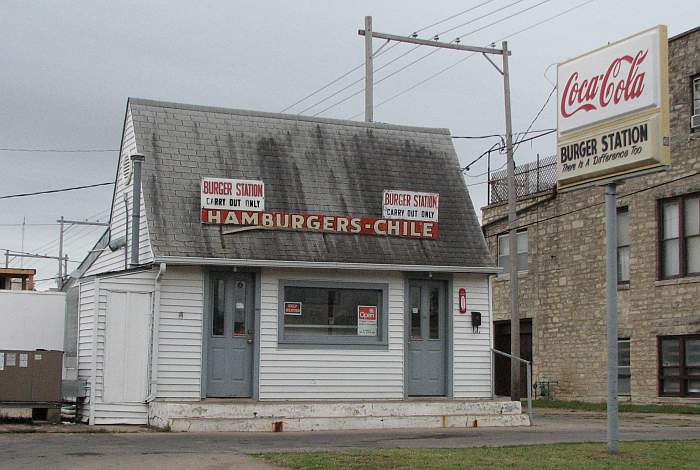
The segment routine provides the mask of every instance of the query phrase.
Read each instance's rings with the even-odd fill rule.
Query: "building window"
[[[700,335],[688,335],[686,336],[673,336],[659,337],[659,395],[664,396],[700,396]]]
[[[660,277],[664,279],[700,274],[700,194],[692,194],[660,201],[661,220],[659,225],[660,231],[659,241],[660,265]]]
[[[528,271],[528,247],[529,243],[527,230],[517,232],[517,245],[518,267],[518,271]],[[504,268],[504,273],[508,273],[510,268],[509,245],[509,234],[503,234],[498,236],[498,266]]]
[[[627,284],[630,280],[630,250],[629,227],[629,212],[627,207],[618,208],[617,245],[618,284]]]
[[[630,353],[630,338],[618,338],[618,395],[623,396],[629,396],[631,393],[631,376]]]
[[[698,77],[693,79],[693,115],[700,115],[700,77]]]
[[[386,311],[387,286],[379,284],[375,285],[348,283],[303,282],[285,281],[280,285],[280,306],[279,343],[387,345]]]

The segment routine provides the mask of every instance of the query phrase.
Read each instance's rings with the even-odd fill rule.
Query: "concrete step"
[[[438,415],[396,416],[315,417],[291,418],[192,418],[170,418],[167,423],[171,431],[178,432],[276,432],[351,430],[417,428],[441,428],[527,426],[531,425],[527,414],[502,414],[500,415]]]
[[[507,401],[495,401],[449,400],[439,401],[423,400],[356,402],[278,402],[252,401],[233,401],[227,402],[204,400],[199,402],[170,402],[158,401],[151,403],[151,416],[166,418],[252,419],[262,418],[279,419],[311,418],[380,417],[449,416],[480,416],[503,415],[520,415],[522,410],[519,402]]]

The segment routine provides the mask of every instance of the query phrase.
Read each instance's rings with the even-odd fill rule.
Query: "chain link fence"
[[[515,183],[517,200],[534,194],[553,189],[556,185],[556,155],[552,155],[526,164],[516,166],[515,173]],[[489,174],[488,184],[489,192],[488,198],[490,204],[497,204],[507,202],[508,196],[507,168]]]

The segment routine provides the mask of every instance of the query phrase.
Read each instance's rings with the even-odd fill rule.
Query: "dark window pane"
[[[669,366],[680,366],[679,345],[679,339],[662,339],[662,366],[666,367]]]
[[[284,302],[300,302],[302,306],[301,315],[284,315],[284,332],[286,336],[312,336],[316,337],[331,336],[358,336],[358,306],[374,307],[377,312],[373,320],[365,319],[362,328],[362,336],[379,336],[379,324],[381,313],[381,304],[382,292],[377,290],[334,288],[289,287],[284,287]]]
[[[622,367],[623,366],[630,366],[630,344],[629,340],[618,340],[618,366]]]
[[[421,331],[421,287],[410,287],[410,304],[411,326],[411,339],[420,339],[422,334]]]
[[[217,336],[224,336],[225,314],[225,280],[217,280],[214,287],[213,312],[212,335]]]
[[[700,366],[700,339],[689,339],[685,341],[685,363],[686,367],[696,367]]]
[[[246,335],[246,330],[245,320],[246,318],[246,283],[242,281],[236,281],[234,291],[234,314],[233,335]]]
[[[688,383],[688,393],[700,393],[700,380],[689,380]]]
[[[440,289],[436,287],[430,288],[429,309],[429,339],[440,339],[440,321],[439,323],[440,315],[439,309],[440,307]]]
[[[665,378],[663,381],[663,393],[669,393],[676,394],[680,392],[680,379],[673,379]]]
[[[618,377],[618,394],[621,395],[630,395],[631,391],[631,380],[629,376],[622,376]]]

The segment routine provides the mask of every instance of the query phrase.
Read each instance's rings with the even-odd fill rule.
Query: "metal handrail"
[[[496,349],[490,348],[494,353],[525,363],[527,371],[527,391],[528,413],[531,425],[533,424],[532,403],[532,375],[531,362]]]

